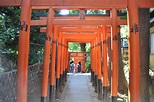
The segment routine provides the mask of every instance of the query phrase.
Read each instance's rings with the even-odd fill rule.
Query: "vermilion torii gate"
[[[77,69],[78,62],[80,61],[82,65],[82,72],[85,72],[86,70],[85,65],[86,61],[85,63],[85,58],[87,58],[87,52],[69,52],[69,55],[71,59],[72,57],[75,65],[75,69]]]
[[[102,27],[102,32],[96,30],[94,33],[96,33],[96,37],[88,41],[87,39],[90,37],[90,33],[87,38],[80,40],[82,41],[91,42],[91,52],[92,62],[91,60],[92,68],[92,78],[94,78],[93,82],[100,99],[101,87],[101,78],[102,76],[101,71],[103,68],[103,79],[104,77],[103,83],[104,93],[107,86],[107,80],[108,76],[107,76],[106,53],[106,38],[107,40],[106,31],[106,27],[103,25],[110,25],[112,29],[111,28],[112,48],[112,89],[111,87],[112,101],[114,102],[116,101],[118,85],[118,54],[118,40],[117,42],[118,31],[117,27],[121,24],[118,20],[117,14],[117,10],[123,9],[127,8],[128,12],[129,38],[129,56],[130,78],[129,90],[130,98],[130,102],[139,102],[140,95],[139,92],[140,83],[139,79],[140,73],[140,58],[139,53],[136,53],[137,50],[139,52],[139,43],[138,20],[138,8],[150,8],[154,7],[154,2],[151,0],[94,0],[96,1],[88,0],[45,0],[0,0],[0,6],[21,6],[20,29],[19,41],[18,70],[17,87],[18,85],[17,92],[17,102],[27,102],[27,88],[28,60],[30,25],[47,25],[46,32],[47,38],[45,44],[44,62],[43,69],[42,94],[41,102],[46,102],[48,83],[48,74],[50,58],[50,45],[52,41],[52,64],[50,70],[50,102],[53,102],[54,98],[54,86],[56,85],[56,95],[57,99],[61,90],[61,85],[63,85],[66,78],[66,69],[68,64],[68,60],[63,60],[66,58],[68,59],[68,48],[67,46],[69,41],[76,41],[80,42],[79,39],[74,37],[70,38],[68,36],[64,37],[63,36],[64,31],[59,31],[57,26],[62,25],[67,25],[71,26],[76,25],[97,25],[97,27]],[[99,10],[97,9],[109,10],[111,11],[111,15],[109,19],[107,18],[98,20],[93,18],[92,19],[64,20],[59,20],[54,18],[54,10],[58,10],[65,9],[70,9],[85,10],[92,9]],[[43,10],[41,9],[49,9],[47,20],[43,19],[38,21],[31,21],[31,9]],[[56,84],[54,82],[54,78],[55,68],[56,70]],[[102,55],[103,57],[103,62],[106,64],[101,65]],[[79,28],[77,32],[81,32],[82,29]],[[101,50],[101,45],[102,45],[103,50]],[[105,97],[106,94],[103,93]]]

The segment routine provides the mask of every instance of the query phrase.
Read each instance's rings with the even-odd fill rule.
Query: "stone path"
[[[94,93],[94,90],[92,86],[91,87],[90,78],[90,74],[88,73],[78,73],[76,74],[69,74],[68,81],[64,89],[58,102],[99,102],[99,100],[97,99],[97,95],[98,94]]]
[[[64,88],[62,94],[61,92],[60,99],[55,101],[58,102],[103,102],[102,100],[98,100],[97,95],[94,91],[94,89],[92,85],[91,86],[90,77],[90,73],[72,73],[74,74],[68,73],[68,77],[67,77],[68,79],[66,84]],[[32,92],[31,93],[28,97],[28,102],[41,102],[40,97],[41,99],[41,88],[38,88],[38,89]],[[117,102],[128,102],[128,101],[118,98]],[[154,102],[153,99],[154,101],[154,95],[153,95],[150,97],[151,101],[149,102]],[[108,97],[108,102],[110,102],[110,97]]]
[[[68,80],[64,88],[62,93],[61,94],[60,99],[55,102],[102,102],[97,99],[97,95],[98,94],[94,93],[94,90],[90,82],[90,73],[78,73],[74,74],[68,73]],[[40,88],[31,93],[28,97],[28,102],[40,102],[41,93],[41,89]]]

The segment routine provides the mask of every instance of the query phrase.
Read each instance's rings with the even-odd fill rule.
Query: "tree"
[[[149,38],[150,34],[149,36],[150,32],[149,33],[150,26],[149,22],[150,20],[149,9],[141,8],[143,9],[139,9],[139,32],[140,36],[139,34],[140,42],[140,102],[150,102],[149,93],[149,84],[150,80],[148,79],[150,79],[149,72],[149,53],[150,55],[149,48]]]
[[[14,69],[17,68],[17,64],[18,46],[19,28],[20,21],[19,23],[20,17],[20,7],[0,7],[0,56],[1,54],[0,58],[6,59],[7,60],[3,60],[2,65],[0,65],[4,70],[5,71],[9,71]],[[39,29],[41,28],[39,27],[31,27],[30,42],[30,47],[29,60],[29,64],[33,64],[38,62],[38,60],[43,59],[43,55],[44,47],[41,45],[44,45],[45,37],[45,35],[40,33]],[[33,11],[32,14],[32,19],[37,19],[39,18],[35,16],[34,12],[36,12],[37,11]],[[40,11],[43,12],[48,12],[46,11]],[[10,62],[9,64],[7,63]],[[6,63],[8,64],[5,64]]]
[[[17,58],[18,50],[17,52],[18,45],[17,47],[18,43],[19,27],[19,17],[20,11],[19,7],[0,7],[0,51],[2,60],[1,64],[2,62],[2,67],[4,70],[5,71],[13,70],[16,67],[17,63]],[[7,61],[7,65],[6,63]]]
[[[81,52],[81,48],[79,43],[69,42],[69,51],[74,52]]]
[[[121,36],[119,33],[118,40],[118,47],[119,45],[118,52],[119,57],[118,61],[119,65],[118,63],[119,66],[118,71],[118,84],[119,82],[118,86],[118,90],[120,93],[124,93],[127,94],[128,88],[128,84],[125,76],[124,69],[124,65],[122,57],[121,48]]]

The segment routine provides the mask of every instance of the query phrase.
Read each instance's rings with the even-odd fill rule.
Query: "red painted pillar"
[[[18,56],[18,60],[17,77],[17,102],[27,102],[27,93],[28,87],[27,89],[28,83],[28,62],[29,46],[29,42],[30,30],[30,26],[31,10],[31,1],[33,0],[21,0],[21,9],[20,24],[21,22],[20,27],[19,39]]]
[[[94,72],[95,70],[94,77],[94,84],[95,92],[97,92],[97,74],[98,76],[97,71],[97,63],[96,56],[97,58],[96,53],[97,53],[96,50],[96,46],[95,48],[96,42],[96,41],[95,39],[93,44],[94,44],[93,50],[94,52],[94,56],[93,54],[94,58],[93,61],[94,59],[94,64],[93,62],[94,66]]]
[[[60,69],[61,65],[61,44],[60,46],[61,40],[61,35],[59,34],[57,45],[57,63],[56,76],[56,99],[59,99],[60,95],[60,81],[61,67]]]
[[[111,18],[112,32],[111,39],[112,37],[112,72],[111,85],[111,89],[112,99],[111,97],[112,102],[116,102],[117,100],[118,86],[118,35],[117,26],[118,28],[117,21],[117,10],[114,8],[112,8],[111,13]]]
[[[66,55],[66,59],[65,63],[66,61],[65,68],[66,66],[65,73],[65,82],[67,82],[67,77],[68,69],[70,68],[69,59],[70,61],[69,57],[68,48],[68,43],[69,42],[65,41],[66,45],[66,53],[65,51]]]
[[[89,48],[91,48],[90,52],[91,60],[90,59],[91,63],[90,61],[91,65],[91,81],[93,85],[93,71],[94,73],[93,68],[92,58],[93,59],[92,51],[93,53],[92,48],[92,42],[90,42],[91,47]]]
[[[60,43],[61,48],[61,61],[60,66],[61,64],[60,69],[60,91],[62,92],[63,89],[62,88],[63,84],[64,85],[63,81],[64,77],[63,76],[64,68],[63,64],[64,62],[63,57],[64,59],[64,38],[61,38],[61,42],[60,40],[61,44]]]
[[[50,90],[49,101],[51,102],[55,102],[55,76],[56,62],[56,43],[57,31],[57,27],[54,26],[54,30],[52,44],[52,60],[50,68]]]
[[[50,56],[50,45],[52,37],[52,33],[53,29],[52,31],[53,26],[52,24],[54,16],[54,12],[52,8],[50,8],[49,11],[47,21],[47,28],[46,37],[45,46],[44,55],[43,68],[42,83],[42,89],[41,98],[41,102],[47,102],[48,87],[48,78],[49,72],[48,74],[49,70]]]
[[[129,69],[130,67],[129,72],[129,97],[130,95],[129,100],[131,102],[140,102],[140,58],[139,54],[140,52],[139,43],[139,39],[138,24],[139,24],[138,17],[138,1],[134,0],[128,0],[128,19],[129,35],[129,50],[128,48],[129,52]]]
[[[68,55],[67,55],[68,57],[67,57],[68,60],[67,60],[67,67],[68,69],[67,70],[70,71],[70,53],[69,52],[67,53]],[[67,50],[68,51],[68,50]]]
[[[97,33],[97,47],[96,45],[97,51],[97,62],[98,66],[97,64],[98,74],[98,83],[97,81],[98,85],[98,99],[101,100],[102,98],[102,76],[101,63],[101,46],[100,48],[101,44],[101,41],[100,43],[101,39],[101,35],[100,34],[102,33]]]
[[[94,62],[95,64],[94,53],[94,41],[91,41],[91,64],[92,76],[91,75],[92,79],[91,77],[92,81],[92,84],[94,87],[95,83],[95,66]]]
[[[108,81],[108,73],[107,60],[107,27],[105,25],[101,28],[103,29],[102,34],[102,40],[103,44],[102,42],[103,51],[102,49],[103,57],[103,100],[106,102],[107,100],[107,95]]]
[[[68,81],[67,80],[66,77],[67,79],[66,75],[67,77],[67,44],[64,38],[64,46],[65,44],[64,51],[64,82]]]

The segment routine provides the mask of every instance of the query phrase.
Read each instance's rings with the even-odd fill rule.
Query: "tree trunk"
[[[149,73],[149,38],[150,34],[149,36],[150,32],[149,30],[150,28],[150,22],[149,24],[150,19],[148,18],[150,18],[149,13],[149,9],[139,9],[139,32],[140,36],[139,34],[140,40],[140,102],[150,102],[149,93],[149,80],[150,82],[149,78],[150,80]]]
[[[108,73],[109,87],[109,92],[111,89],[111,63],[112,57],[111,44],[111,37],[108,37],[107,42],[107,47],[108,61]]]
[[[118,72],[118,92],[127,94],[128,90],[128,84],[126,80],[126,78],[124,72],[124,68],[122,59],[121,46],[121,37],[119,33],[118,40],[118,46],[119,46],[118,50],[119,60],[118,58],[119,62],[118,60],[119,65]]]
[[[80,43],[81,49],[82,52],[86,52],[86,47],[85,49],[86,43]]]

